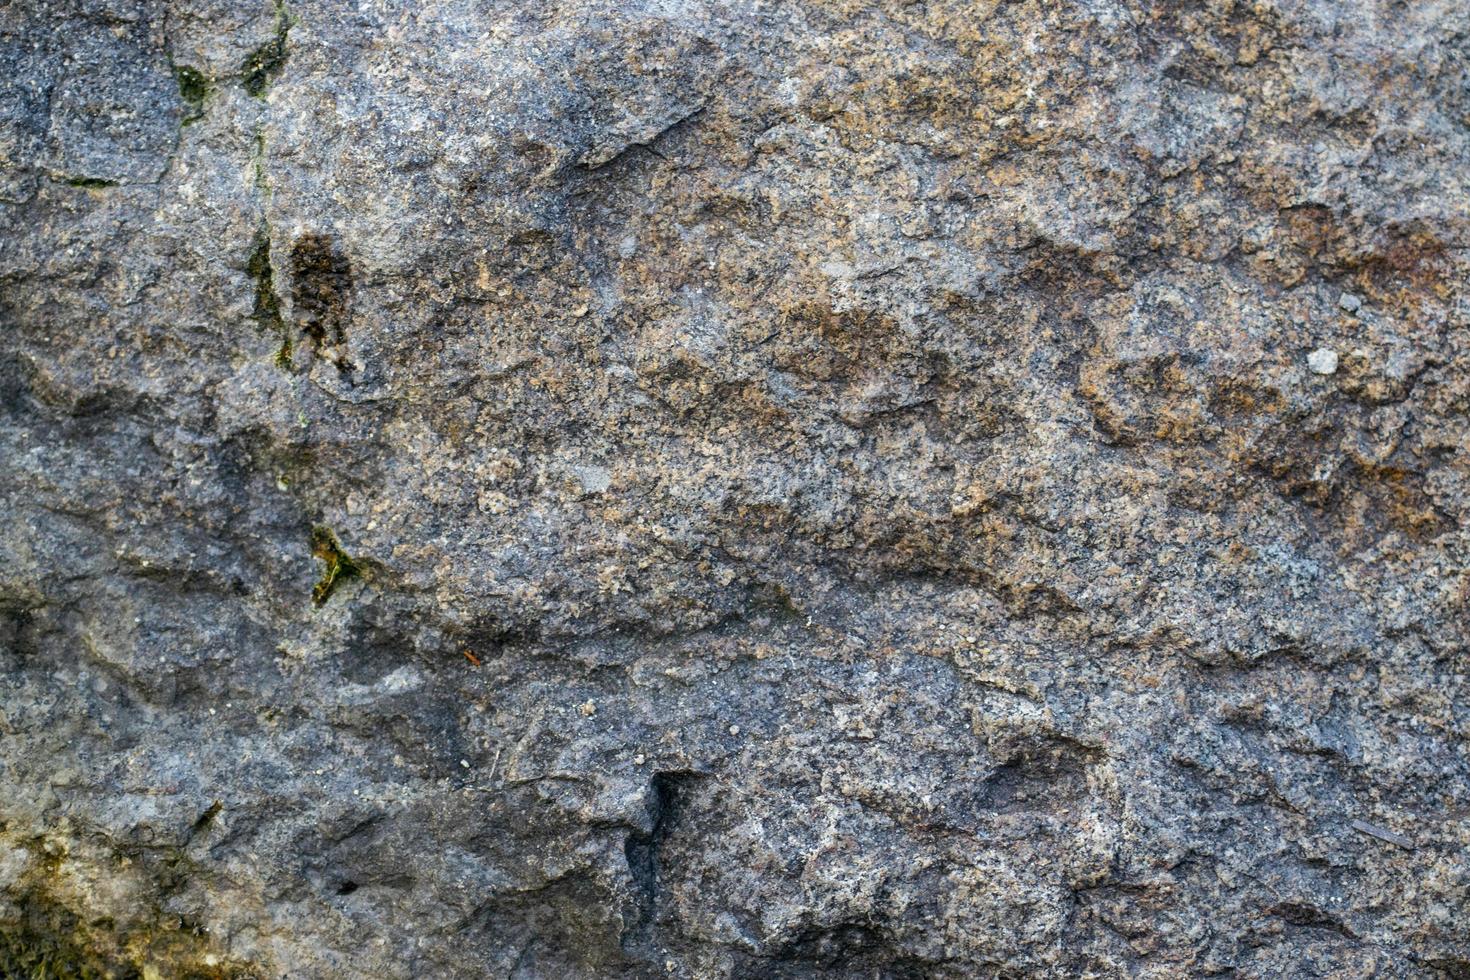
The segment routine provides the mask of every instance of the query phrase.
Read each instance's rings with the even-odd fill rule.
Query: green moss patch
[[[180,94],[186,108],[182,122],[186,125],[204,116],[205,103],[210,90],[210,84],[205,75],[192,67],[175,65],[174,72]]]
[[[332,531],[325,527],[319,526],[313,529],[311,540],[313,556],[321,560],[324,564],[322,576],[313,588],[312,595],[313,602],[319,606],[328,600],[340,581],[361,576],[363,567],[343,551]]]
[[[242,86],[251,95],[260,99],[284,67],[288,57],[287,38],[291,25],[291,20],[283,4],[276,7],[277,26],[275,35],[248,55],[241,67]]]
[[[257,233],[254,245],[247,264],[248,273],[255,283],[255,291],[252,317],[261,330],[278,336],[281,342],[276,355],[276,363],[285,369],[290,367],[292,352],[291,334],[282,314],[280,298],[275,288],[274,271],[271,260],[271,240],[267,231],[263,226]]]
[[[243,965],[211,954],[206,932],[185,927],[176,917],[162,915],[154,889],[131,913],[126,924],[77,906],[75,890],[64,885],[64,857],[46,853],[37,842],[25,845],[35,857],[28,869],[7,891],[5,904],[0,907],[0,976],[8,980],[152,980],[168,976],[196,980],[241,980],[262,975]],[[136,875],[140,866],[118,856],[117,874]]]

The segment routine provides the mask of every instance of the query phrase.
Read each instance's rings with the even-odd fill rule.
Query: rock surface
[[[1470,977],[1470,304],[1470,7],[1459,0],[819,0],[725,3],[712,0],[8,0],[0,8],[0,967],[3,976],[472,978]]]

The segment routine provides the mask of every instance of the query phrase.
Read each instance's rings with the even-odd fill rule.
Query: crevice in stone
[[[247,93],[256,98],[263,98],[270,85],[283,69],[288,57],[287,37],[293,21],[285,5],[279,2],[275,7],[276,19],[276,31],[272,38],[252,51],[246,58],[241,69],[241,82]]]
[[[635,831],[625,841],[624,849],[637,908],[637,919],[631,927],[625,928],[622,943],[625,950],[652,952],[657,925],[656,921],[661,889],[661,851],[678,823],[689,783],[702,775],[689,771],[657,772],[651,779],[646,800],[651,827],[647,832]]]

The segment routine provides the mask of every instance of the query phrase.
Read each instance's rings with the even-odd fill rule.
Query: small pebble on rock
[[[1308,356],[1308,367],[1316,374],[1325,376],[1334,374],[1338,368],[1339,356],[1335,351],[1329,348],[1320,348],[1311,352]]]

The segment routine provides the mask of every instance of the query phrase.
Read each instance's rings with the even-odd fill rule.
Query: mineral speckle
[[[1339,364],[1339,356],[1335,351],[1329,348],[1319,348],[1308,354],[1308,364],[1313,373],[1321,375],[1332,375],[1337,371]]]

